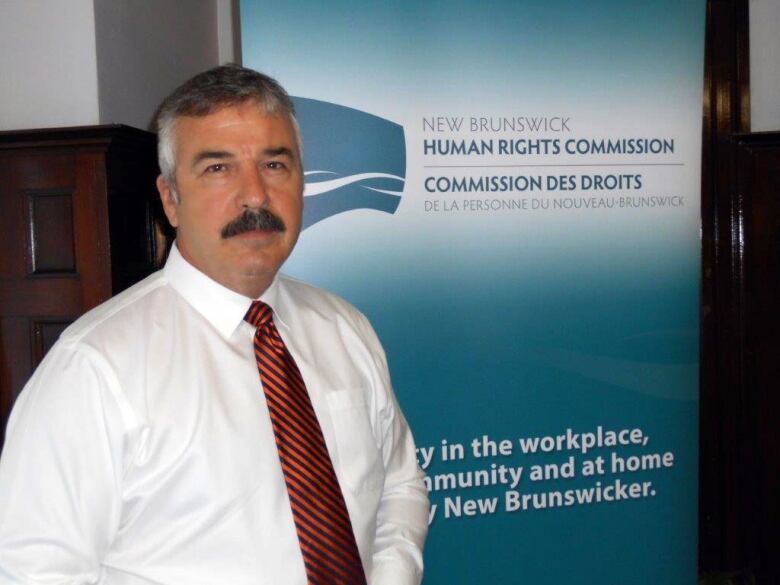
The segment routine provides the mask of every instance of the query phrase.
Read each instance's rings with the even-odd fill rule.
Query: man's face
[[[235,291],[254,298],[265,290],[294,247],[301,225],[303,181],[301,163],[292,122],[285,116],[269,116],[253,101],[234,106],[229,106],[203,117],[179,117],[176,121],[175,144],[176,182],[179,204],[174,201],[171,188],[162,177],[157,179],[165,214],[177,231],[177,245],[184,258],[214,280]]]

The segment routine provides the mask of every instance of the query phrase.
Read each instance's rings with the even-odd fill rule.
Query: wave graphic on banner
[[[386,119],[355,109],[323,101],[293,96],[297,117],[304,139],[304,162],[305,176],[303,230],[334,215],[357,209],[370,209],[393,214],[399,206],[405,184],[406,168],[405,137],[403,127]]]
[[[633,360],[579,351],[560,350],[538,351],[540,361],[561,370],[571,372],[608,385],[645,395],[673,401],[695,401],[698,396],[698,389],[695,385],[699,368],[698,362],[665,364],[639,360]]]

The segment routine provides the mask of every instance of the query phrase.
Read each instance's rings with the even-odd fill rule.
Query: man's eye
[[[205,169],[206,174],[207,173],[217,173],[225,171],[227,169],[227,165],[226,165],[222,163],[218,163],[210,165]]]
[[[279,161],[269,161],[266,165],[268,169],[275,170],[281,170],[285,168],[285,164]]]

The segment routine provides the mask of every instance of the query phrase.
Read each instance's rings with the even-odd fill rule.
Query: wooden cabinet
[[[4,241],[0,249],[0,420],[4,437],[5,423],[15,398],[39,362],[65,327],[81,314],[154,271],[163,262],[171,235],[162,216],[154,181],[157,175],[156,135],[125,126],[100,126],[92,127],[0,132],[0,233]]]

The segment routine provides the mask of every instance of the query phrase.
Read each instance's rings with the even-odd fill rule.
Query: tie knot
[[[272,321],[272,311],[269,305],[261,301],[253,301],[249,309],[244,317],[244,320],[256,327],[260,328]]]

